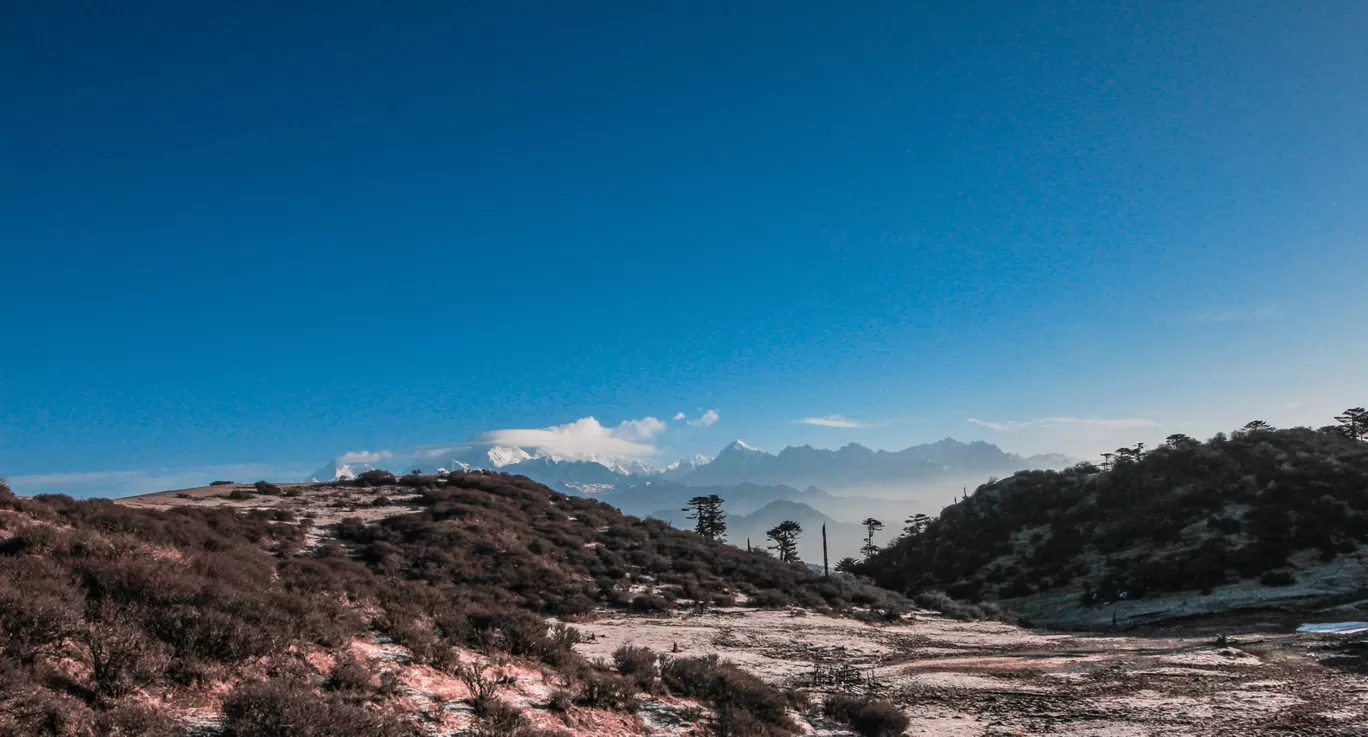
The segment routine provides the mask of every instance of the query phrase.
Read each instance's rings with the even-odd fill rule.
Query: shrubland
[[[958,599],[1012,599],[1065,588],[1077,592],[1080,607],[1180,591],[1208,592],[1227,583],[1250,580],[1283,587],[1296,582],[1295,561],[1328,562],[1356,552],[1368,539],[1368,442],[1337,427],[1277,429],[1253,422],[1244,429],[1203,442],[1176,434],[1161,447],[1120,449],[1106,468],[1084,463],[1064,471],[1026,471],[988,484],[852,568],[880,585],[916,597],[943,591]]]
[[[658,521],[635,519],[593,500],[563,496],[523,477],[473,472],[443,478],[369,477],[357,485],[380,498],[403,489],[413,510],[372,523],[348,518],[311,545],[308,519],[280,508],[251,510],[182,506],[160,511],[56,495],[21,498],[0,485],[0,735],[177,735],[175,704],[188,698],[218,698],[227,736],[417,735],[420,719],[396,694],[392,674],[371,672],[348,648],[357,638],[379,634],[405,647],[416,661],[457,677],[477,678],[459,652],[520,660],[556,672],[566,689],[552,700],[561,707],[633,710],[640,694],[671,693],[712,704],[718,716],[717,734],[792,734],[785,710],[792,697],[723,662],[657,659],[649,653],[625,652],[613,664],[587,662],[572,650],[579,635],[570,622],[603,607],[647,611],[728,604],[741,598],[772,607],[792,604],[841,611],[860,607],[899,611],[905,600],[845,576],[825,579],[805,568],[710,541]],[[482,734],[537,735],[491,693],[479,710]],[[320,674],[305,655],[328,652],[334,665]],[[261,482],[252,492],[276,497],[281,490]]]

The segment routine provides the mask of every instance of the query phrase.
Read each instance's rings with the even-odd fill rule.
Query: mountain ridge
[[[690,486],[734,485],[744,483],[802,486],[819,485],[838,488],[874,483],[894,484],[929,480],[949,474],[1000,474],[1028,468],[1060,469],[1078,461],[1062,454],[1052,453],[1026,457],[1003,451],[997,446],[984,441],[961,442],[949,437],[932,443],[910,446],[899,451],[877,450],[852,442],[834,450],[802,446],[787,446],[776,455],[736,439],[711,458],[700,455],[679,458],[659,469],[637,459],[563,458],[535,449],[531,452],[516,446],[470,446],[420,450],[403,459],[392,455],[363,462],[348,462],[346,455],[337,458],[313,474],[308,480],[329,481],[350,479],[377,463],[393,465],[399,471],[422,467],[442,473],[475,469],[497,470],[522,475],[564,489],[587,485],[597,488],[656,479],[675,481]]]

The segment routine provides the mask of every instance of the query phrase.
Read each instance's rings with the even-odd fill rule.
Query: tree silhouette
[[[1354,407],[1346,410],[1340,415],[1334,417],[1343,429],[1343,434],[1354,440],[1363,440],[1368,437],[1368,410],[1362,407]]]
[[[1111,453],[1102,453],[1101,456],[1103,458],[1103,462],[1102,466],[1104,471],[1109,471],[1112,464],[1111,459],[1117,454]]]
[[[866,529],[867,532],[865,545],[861,548],[860,552],[867,558],[878,552],[879,548],[872,540],[874,533],[883,529],[885,525],[879,520],[871,517],[864,520],[862,524]]]
[[[785,520],[769,530],[766,535],[774,544],[768,548],[775,551],[779,559],[784,562],[794,562],[798,561],[796,550],[797,540],[802,531],[801,525],[797,521]]]
[[[1260,420],[1254,420],[1243,426],[1242,430],[1247,433],[1252,432],[1266,431],[1272,429],[1272,426],[1267,422]]]
[[[926,530],[930,523],[931,519],[927,514],[917,513],[905,520],[904,534],[911,536],[920,534]]]
[[[1170,447],[1178,447],[1193,442],[1192,438],[1184,434],[1178,433],[1171,435],[1166,438],[1166,444]]]
[[[726,524],[725,520],[726,516],[721,507],[724,501],[719,495],[714,495],[692,497],[681,511],[691,511],[687,518],[695,520],[695,531],[710,540],[717,541],[725,539]]]

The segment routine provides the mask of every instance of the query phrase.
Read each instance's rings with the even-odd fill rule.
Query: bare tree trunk
[[[824,577],[829,577],[827,542],[826,526],[823,522],[822,529],[823,563]]]

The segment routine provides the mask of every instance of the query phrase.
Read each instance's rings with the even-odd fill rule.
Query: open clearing
[[[689,655],[717,653],[776,683],[820,691],[840,687],[874,694],[902,705],[913,720],[910,734],[974,737],[993,735],[1368,735],[1368,680],[1342,651],[1343,637],[1260,631],[1267,628],[1244,626],[1221,647],[1212,632],[1197,630],[1152,635],[1087,635],[1044,633],[993,622],[961,622],[921,613],[895,624],[874,624],[798,611],[757,611],[737,608],[654,618],[610,613],[578,626],[595,639],[578,647],[585,655],[606,657],[621,644],[632,644]]]

